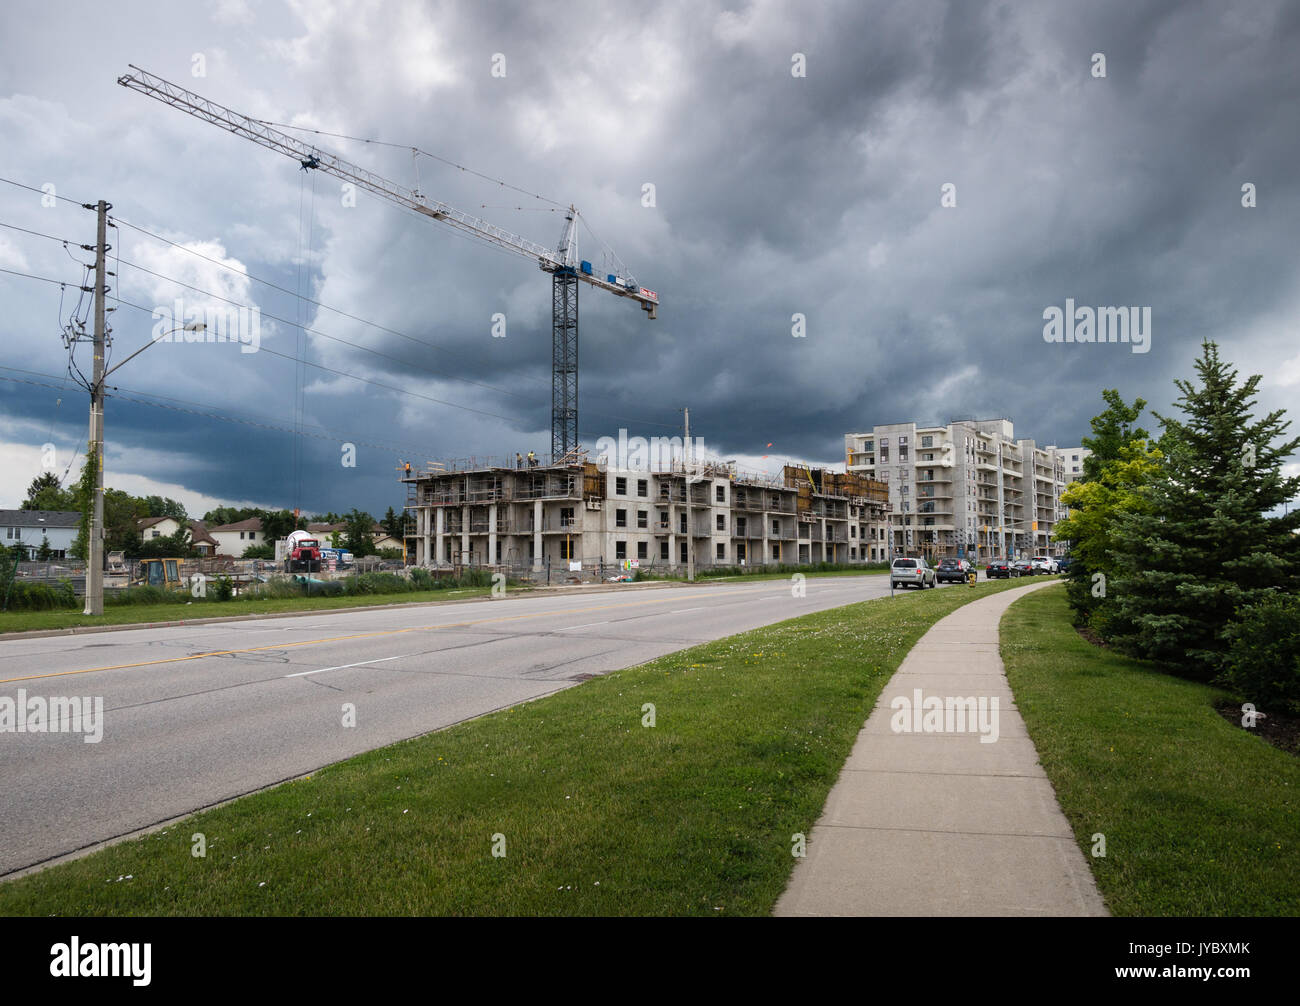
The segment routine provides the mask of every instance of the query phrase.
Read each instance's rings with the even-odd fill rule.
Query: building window
[[[908,458],[908,450],[906,446],[899,446],[899,462],[905,462]]]
[[[151,537],[156,538],[160,537],[160,532],[156,529],[151,531]]]
[[[648,496],[648,481],[645,479],[639,479],[637,483],[637,493],[638,497],[644,498]]]
[[[637,555],[638,559],[648,559],[648,543],[644,541],[639,541],[637,544]]]
[[[921,439],[921,447],[926,448],[933,447],[933,436],[923,436]]]
[[[718,484],[715,489],[715,494],[716,502],[725,503],[726,499],[725,485]]]
[[[660,559],[667,561],[669,558],[669,546],[667,540],[661,542],[660,555]]]
[[[615,541],[615,546],[616,552],[614,557],[618,560],[626,560],[627,544],[625,540]]]
[[[679,533],[683,534],[687,534],[687,515],[684,513],[679,515]]]
[[[627,491],[627,477],[617,477],[615,481],[616,484],[615,495],[626,495]]]
[[[721,531],[726,531],[726,516],[722,514],[718,514],[716,517],[716,530]]]
[[[658,523],[660,528],[665,529],[669,528],[669,515],[667,511],[662,511],[658,511]]]
[[[900,445],[906,445],[908,442],[908,437],[905,435],[900,435],[898,441]]]
[[[644,510],[638,510],[637,515],[637,527],[640,529],[644,529],[648,528],[648,512]]]
[[[772,521],[772,535],[777,537],[780,533],[780,525],[779,521]]]
[[[772,544],[772,558],[776,560],[780,560],[781,556],[780,545],[778,544]]]
[[[560,540],[560,558],[563,560],[571,560],[573,557],[573,544],[569,539]],[[500,542],[498,542],[498,549],[500,546]]]
[[[616,509],[616,527],[624,528],[627,527],[627,509]]]
[[[686,542],[682,542],[680,545],[680,562],[685,565],[688,561],[688,547]]]
[[[716,547],[716,558],[719,560],[725,560],[726,556],[726,547],[724,543],[718,543]]]
[[[888,444],[882,442],[880,450],[880,460],[882,464],[887,464],[889,461],[889,449]]]

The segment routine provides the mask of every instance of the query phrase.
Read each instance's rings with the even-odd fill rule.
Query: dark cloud
[[[628,10],[591,3],[558,18],[537,4],[362,5],[344,2],[159,14],[151,5],[85,6],[78,15],[88,42],[75,52],[39,7],[6,7],[0,72],[0,174],[35,184],[54,179],[75,199],[111,197],[121,217],[177,239],[215,242],[253,273],[381,326],[367,325],[254,283],[247,288],[265,313],[315,328],[306,340],[288,324],[267,322],[265,347],[408,392],[410,396],[309,367],[298,409],[299,367],[270,353],[153,350],[131,366],[129,388],[213,405],[263,425],[232,424],[128,402],[112,405],[110,427],[127,463],[136,450],[140,473],[212,496],[322,509],[401,502],[391,476],[397,457],[496,454],[549,447],[550,280],[534,266],[365,195],[346,208],[336,182],[113,85],[131,61],[250,114],[421,147],[583,210],[582,252],[600,265],[600,235],[663,300],[659,321],[647,322],[633,304],[582,290],[581,421],[583,436],[669,433],[689,405],[693,430],[722,454],[841,457],[843,433],[883,422],[1005,415],[1039,442],[1077,443],[1107,386],[1166,405],[1204,338],[1218,338],[1243,371],[1268,370],[1296,355],[1295,320],[1300,5],[1293,3],[954,3],[659,4]],[[454,204],[552,246],[563,222],[555,205],[394,148],[321,137],[322,145]],[[1043,342],[1042,311],[1071,297],[1090,305],[1151,305],[1155,328],[1151,353]],[[34,370],[62,373],[56,290],[0,278],[5,346]],[[24,437],[51,419],[74,445],[85,420],[42,390],[6,385],[3,412]],[[41,211],[28,194],[0,185],[0,219],[89,241],[93,219],[73,204]],[[0,259],[20,253],[32,270],[74,280],[78,271],[57,245],[0,232]],[[114,321],[122,349],[148,338],[149,318],[123,309]],[[338,443],[270,428],[364,442],[357,469],[341,468]],[[160,291],[124,266],[120,289],[153,304]],[[1292,386],[1266,382],[1266,405],[1286,405]],[[1259,209],[1240,207],[1244,182],[1257,184]],[[1092,53],[1106,53],[1106,79],[1090,76]],[[956,185],[957,209],[939,207],[943,184]],[[206,55],[207,77],[189,76],[193,53]],[[791,338],[793,314],[807,317],[807,339]],[[491,317],[507,317],[507,338],[491,338]],[[807,57],[807,77],[790,75],[793,54]],[[495,53],[507,59],[505,78],[490,75]],[[656,206],[641,206],[643,184],[655,185]],[[127,231],[122,249],[149,244]]]

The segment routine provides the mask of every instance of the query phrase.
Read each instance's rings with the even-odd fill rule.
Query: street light
[[[107,377],[154,344],[179,331],[206,331],[206,323],[192,322],[156,337],[111,368],[103,370],[102,337],[98,337],[96,342],[95,377],[90,386],[91,397],[89,446],[94,456],[94,490],[92,524],[89,543],[84,615],[101,615],[103,611],[103,565],[104,561],[103,494],[104,388]]]

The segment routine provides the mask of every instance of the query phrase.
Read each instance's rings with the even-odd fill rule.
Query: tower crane
[[[591,263],[578,258],[576,226],[578,212],[572,204],[568,207],[560,240],[553,250],[407,187],[376,174],[262,122],[231,110],[129,63],[131,72],[118,78],[120,84],[297,161],[303,169],[322,171],[385,199],[460,230],[493,245],[536,260],[541,270],[552,275],[553,362],[552,373],[552,455],[556,461],[578,446],[577,384],[578,374],[578,282],[638,302],[651,320],[657,317],[658,293],[641,286],[631,274],[596,273]]]

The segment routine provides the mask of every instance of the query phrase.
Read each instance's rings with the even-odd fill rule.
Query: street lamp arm
[[[179,331],[193,331],[198,332],[206,330],[206,324],[202,322],[192,322],[180,328],[176,328],[153,339],[107,370],[103,374],[104,379],[152,346],[164,340],[167,336]]]

